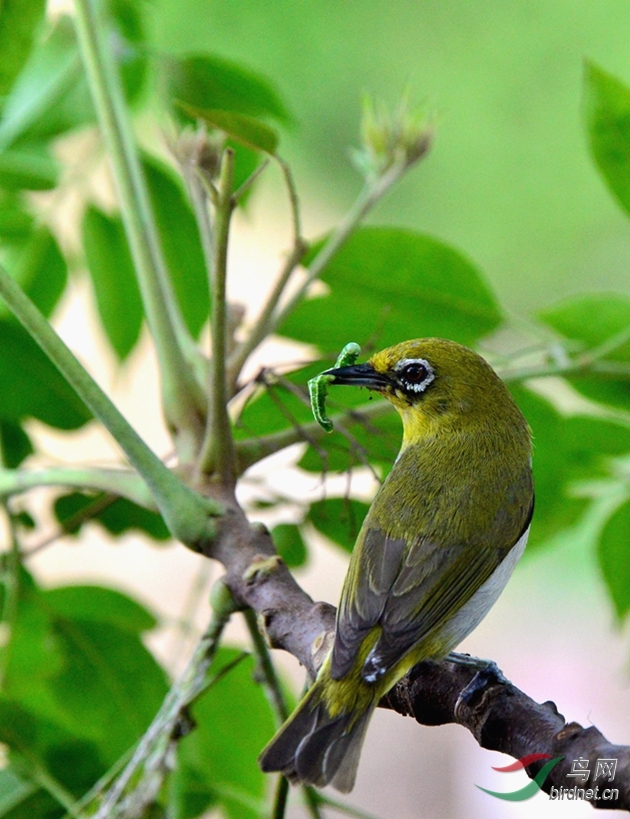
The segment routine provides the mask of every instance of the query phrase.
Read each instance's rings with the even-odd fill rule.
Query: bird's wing
[[[474,544],[458,543],[443,544],[420,533],[410,542],[403,538],[393,538],[381,529],[369,525],[365,527],[355,549],[360,548],[360,559],[353,560],[344,587],[338,613],[336,633],[331,665],[331,675],[334,680],[344,677],[356,663],[365,637],[376,625],[382,629],[370,654],[370,662],[362,671],[366,680],[369,675],[368,666],[372,667],[375,679],[382,677],[414,646],[426,637],[430,643],[431,633],[438,625],[448,621],[474,594],[492,574],[529,526],[533,507],[533,495],[532,500],[522,509],[516,529],[508,527],[519,534],[506,540],[500,536],[504,521],[497,515],[496,524]],[[366,661],[366,656],[361,656],[362,666]]]

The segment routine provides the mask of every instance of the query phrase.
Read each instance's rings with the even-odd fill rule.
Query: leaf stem
[[[311,786],[304,786],[302,791],[306,808],[312,819],[322,819],[322,814],[320,810],[320,806],[323,800],[320,794]]]
[[[271,815],[272,819],[284,819],[286,811],[289,788],[289,782],[284,776],[280,774],[277,779],[276,787],[274,795],[273,806]]]
[[[155,343],[161,372],[163,406],[166,419],[173,432],[181,460],[189,463],[203,432],[201,418],[205,412],[203,394],[185,357],[184,350],[194,345],[183,322],[163,255],[145,181],[143,176],[129,119],[119,74],[106,40],[107,27],[95,0],[75,0],[77,36],[104,140],[110,156],[124,224],[136,270],[148,323]]]
[[[237,205],[243,197],[252,187],[269,165],[270,160],[267,158],[258,165],[255,169],[235,191],[233,196],[234,202]]]
[[[252,641],[257,662],[257,671],[261,675],[264,689],[276,719],[277,726],[281,725],[289,716],[289,712],[276,671],[264,638],[259,629],[255,612],[251,609],[246,609],[243,613]],[[288,793],[288,781],[284,776],[280,775],[277,782],[274,797],[272,815],[273,819],[283,819],[286,809]]]
[[[238,473],[241,474],[251,466],[266,457],[296,443],[305,442],[313,444],[324,438],[326,434],[318,422],[314,421],[304,424],[296,425],[265,436],[237,441],[236,446]],[[386,400],[378,400],[368,405],[331,416],[334,426],[339,429],[350,423],[362,423],[380,418],[393,412],[393,406]]]
[[[258,666],[267,695],[278,725],[282,724],[289,717],[289,712],[275,668],[265,641],[258,627],[255,612],[251,609],[246,609],[243,613],[251,637]]]
[[[92,412],[103,424],[118,443],[131,463],[146,483],[160,512],[173,536],[192,548],[197,549],[212,536],[213,528],[210,516],[222,514],[222,507],[215,503],[198,495],[182,483],[145,443],[66,345],[46,319],[10,275],[0,266],[0,295],[20,322]]]
[[[226,286],[229,234],[231,217],[235,206],[233,196],[234,170],[234,150],[227,146],[223,152],[215,208],[215,229],[214,260],[210,284],[212,295],[211,330],[212,350],[209,377],[209,408],[204,439],[199,458],[197,471],[199,475],[215,474],[225,486],[232,487],[235,479],[234,466],[234,447],[230,420],[228,412],[228,394],[226,370],[227,338],[227,321]]]
[[[317,279],[330,260],[352,234],[367,214],[396,182],[398,182],[410,167],[406,162],[400,161],[392,165],[385,173],[373,180],[367,182],[352,206],[342,221],[332,233],[318,254],[309,266],[309,274],[299,289],[284,307],[278,311],[271,324],[270,332],[281,326],[285,319],[293,312],[308,290],[313,281]]]
[[[18,613],[20,593],[20,545],[18,540],[14,516],[6,500],[3,505],[8,523],[11,545],[10,551],[6,554],[3,569],[4,601],[0,621],[8,631],[8,639],[0,651],[0,689],[3,688],[11,650],[11,645]]]
[[[36,487],[49,486],[61,486],[80,489],[90,489],[103,491],[124,497],[139,505],[152,510],[156,510],[156,504],[144,481],[134,471],[119,469],[102,469],[94,467],[73,468],[61,467],[41,470],[0,469],[0,498],[22,493]]]

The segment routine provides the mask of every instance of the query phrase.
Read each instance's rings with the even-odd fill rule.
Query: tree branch
[[[563,756],[564,760],[553,768],[542,787],[548,794],[552,788],[594,787],[619,789],[618,799],[607,801],[593,798],[589,800],[597,808],[630,810],[630,747],[610,743],[595,726],[584,728],[575,722],[567,723],[553,702],[537,703],[499,675],[489,675],[486,685],[467,702],[466,690],[475,676],[475,669],[444,661],[440,663],[421,663],[384,698],[380,706],[390,708],[425,725],[460,724],[471,732],[481,747],[506,753],[518,759],[532,753],[546,753],[554,757]],[[597,759],[617,759],[617,766],[613,782],[594,781]],[[568,775],[571,771],[572,761],[581,758],[589,760],[590,778],[585,784]],[[546,760],[530,765],[526,770],[533,779]]]
[[[468,728],[482,747],[507,753],[517,758],[536,751],[564,757],[548,777],[544,787],[572,787],[577,783],[568,775],[573,758],[589,758],[593,772],[596,759],[618,759],[616,777],[610,786],[620,789],[617,800],[593,802],[599,808],[630,810],[630,747],[610,744],[595,727],[583,728],[575,723],[567,723],[552,703],[537,704],[499,675],[488,676],[482,689],[467,688],[477,673],[475,669],[444,661],[420,663],[390,693],[380,705],[417,719],[420,723],[433,725],[455,722]],[[270,535],[262,525],[250,526],[241,510],[234,506],[221,521],[217,537],[207,554],[220,560],[226,567],[225,581],[238,604],[253,608],[270,646],[290,651],[299,661],[311,677],[315,676],[332,643],[335,625],[335,608],[327,603],[315,603],[299,586],[280,557],[275,554]],[[526,770],[534,777],[542,765],[532,765]]]

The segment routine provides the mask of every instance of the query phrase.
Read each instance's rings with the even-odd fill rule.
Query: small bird
[[[344,793],[354,786],[360,752],[370,716],[381,698],[419,661],[443,659],[478,625],[501,593],[526,545],[534,502],[531,462],[531,430],[502,381],[484,359],[470,349],[448,340],[430,338],[403,342],[375,354],[368,362],[326,371],[332,384],[361,386],[380,393],[392,403],[403,420],[403,441],[396,462],[374,499],[357,538],[342,591],[333,646],[308,693],[259,757],[263,772],[280,771],[293,782],[322,787],[330,783]]]

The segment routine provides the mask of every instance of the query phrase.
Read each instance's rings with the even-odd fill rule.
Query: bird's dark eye
[[[420,383],[426,379],[428,373],[426,367],[419,363],[412,363],[405,366],[402,370],[401,374],[405,381],[413,384],[416,383]]]
[[[401,389],[408,397],[419,396],[426,391],[429,386],[435,379],[434,371],[430,363],[424,359],[418,358],[401,360],[395,368],[395,372]]]

